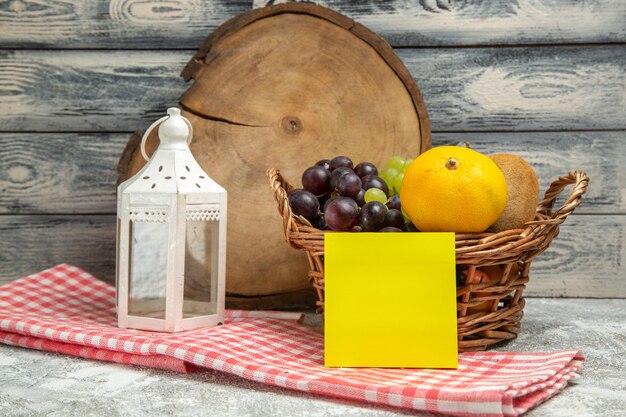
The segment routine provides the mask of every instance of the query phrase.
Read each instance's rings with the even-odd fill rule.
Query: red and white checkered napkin
[[[582,352],[576,350],[541,353],[482,352],[460,354],[458,370],[350,368],[323,368],[323,337],[318,331],[299,324],[300,313],[228,311],[226,325],[174,334],[167,334],[116,328],[114,287],[100,281],[81,269],[68,265],[58,266],[0,287],[0,343],[64,353],[87,358],[154,367],[183,372],[199,367],[203,367],[231,373],[255,381],[318,394],[460,416],[517,416],[559,392],[576,374],[583,362]]]

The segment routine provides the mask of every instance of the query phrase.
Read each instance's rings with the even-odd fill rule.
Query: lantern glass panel
[[[134,316],[147,317],[165,319],[167,272],[168,242],[168,222],[151,222],[131,221],[130,228],[130,261],[129,284],[128,314]]]
[[[187,318],[202,315],[211,315],[217,313],[217,266],[219,221],[188,221],[186,227],[185,269],[184,273],[185,279],[183,307],[183,317]]]

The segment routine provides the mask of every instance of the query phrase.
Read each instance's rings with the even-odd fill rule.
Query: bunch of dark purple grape
[[[321,160],[305,170],[302,176],[302,189],[294,189],[288,194],[289,202],[292,212],[305,218],[315,227],[321,230],[381,232],[391,232],[412,231],[413,227],[402,213],[399,194],[390,196],[389,186],[379,177],[377,167],[369,162],[362,162],[354,166],[353,161],[345,156],[338,156],[330,160]]]

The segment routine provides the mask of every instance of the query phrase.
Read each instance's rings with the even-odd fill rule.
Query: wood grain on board
[[[7,168],[0,170],[0,214],[80,213],[91,214],[114,214],[116,205],[116,166],[129,136],[127,133],[74,133],[70,134],[52,133],[0,133],[0,166]],[[540,180],[540,189],[543,193],[552,181],[571,170],[584,170],[592,180],[581,205],[576,209],[576,214],[626,214],[626,171],[619,156],[626,154],[625,132],[510,132],[482,133],[434,133],[433,146],[468,143],[475,149],[486,154],[499,153],[514,153],[526,158],[536,171]],[[266,199],[273,200],[268,186]],[[291,182],[297,183],[300,179],[294,178]]]
[[[626,66],[626,45],[448,49],[401,49],[397,51],[419,86],[424,97],[433,131],[625,129],[626,125]],[[144,128],[161,115],[165,108],[174,104],[189,86],[178,75],[193,54],[189,51],[47,51],[0,51],[0,131],[133,131]],[[275,124],[277,120],[266,120],[265,124]]]
[[[331,8],[365,25],[381,35],[394,46],[489,45],[623,42],[626,37],[626,3],[620,0],[597,0],[589,1],[565,0],[555,1],[533,0],[500,1],[404,0],[374,0],[366,1],[332,0],[315,0],[317,4]],[[0,3],[0,48],[18,48],[183,49],[198,46],[220,23],[251,8],[282,1],[270,0],[217,0],[209,1],[175,0],[164,3],[156,0],[122,0],[100,1],[81,0],[63,1],[35,1],[9,0]]]
[[[382,154],[417,154],[431,147],[429,122],[421,94],[410,74],[388,44],[377,35],[342,15],[310,4],[295,3],[251,11],[227,22],[214,32],[185,68],[183,78],[193,80],[180,100],[185,116],[193,123],[195,137],[191,147],[201,167],[229,192],[226,291],[251,296],[293,292],[307,287],[305,254],[293,255],[291,248],[283,243],[282,220],[277,214],[277,205],[273,198],[267,198],[269,187],[265,172],[269,167],[277,167],[292,177],[300,177],[305,168],[341,150],[360,161],[369,156],[376,165],[382,162]],[[135,151],[125,171],[120,163],[122,178],[135,174],[146,161]],[[147,147],[158,142],[147,141]]]
[[[626,297],[626,228],[626,216],[616,215],[579,215],[573,214],[561,227],[561,231],[546,252],[537,257],[531,268],[531,280],[525,293],[530,296],[577,297]],[[36,216],[15,215],[0,217],[0,276],[0,283],[7,282],[63,262],[74,264],[83,268],[110,283],[114,283],[115,247],[115,219],[114,215],[102,216],[64,216],[42,215]]]

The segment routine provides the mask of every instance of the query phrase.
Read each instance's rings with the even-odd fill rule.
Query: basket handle
[[[564,222],[568,215],[572,213],[580,204],[583,196],[587,190],[589,178],[585,172],[577,170],[568,173],[567,175],[561,176],[553,182],[545,193],[543,200],[539,202],[537,211],[551,218],[551,223],[560,224]],[[574,186],[567,199],[560,208],[553,212],[552,209],[557,197],[565,187],[573,184]]]

